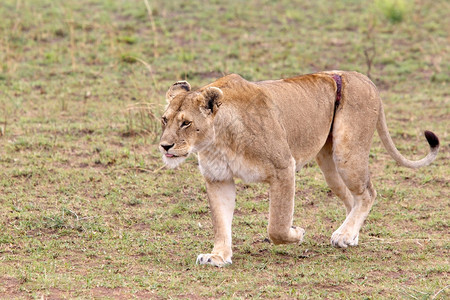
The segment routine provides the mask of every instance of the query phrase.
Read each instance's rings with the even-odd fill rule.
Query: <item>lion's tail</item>
[[[377,130],[381,140],[383,144],[387,151],[396,162],[403,166],[411,168],[417,168],[429,165],[436,157],[438,153],[439,147],[439,140],[437,136],[432,132],[427,130],[424,134],[430,146],[430,151],[427,156],[419,160],[415,161],[409,160],[404,157],[397,149],[393,142],[388,130],[387,126],[386,121],[383,105],[380,105],[380,112],[377,125]]]

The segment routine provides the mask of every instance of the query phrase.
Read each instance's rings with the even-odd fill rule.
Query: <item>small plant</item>
[[[380,11],[391,23],[399,23],[403,21],[408,10],[407,4],[405,0],[376,0],[375,2],[375,6],[379,12]]]
[[[137,43],[137,38],[133,36],[122,36],[117,38],[117,41],[121,43],[132,45]]]
[[[120,61],[124,63],[132,64],[136,62],[137,62],[137,60],[134,56],[127,53],[125,53],[120,56]]]
[[[150,136],[151,141],[154,142],[159,137],[160,131],[160,124],[159,120],[153,112],[153,108],[151,103],[140,102],[135,104],[128,106],[125,111],[126,112],[127,124],[126,130],[124,134],[126,136],[133,136],[137,135]]]
[[[366,33],[366,39],[365,43],[368,45],[364,47],[364,54],[366,62],[367,69],[366,74],[369,78],[372,78],[371,73],[372,68],[374,59],[375,59],[377,53],[376,50],[376,33],[375,29],[376,25],[376,22],[373,18],[369,23]]]
[[[131,206],[137,206],[143,203],[143,201],[141,199],[134,197],[128,201],[128,205]]]

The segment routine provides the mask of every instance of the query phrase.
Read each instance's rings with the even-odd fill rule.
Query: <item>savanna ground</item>
[[[449,144],[448,140],[450,61],[448,1],[312,1],[148,1],[82,0],[78,1],[42,0],[38,1],[2,0],[0,11],[0,298],[232,298],[368,298],[443,299],[449,297]],[[356,70],[367,74],[369,67],[371,77],[378,86],[383,97],[390,131],[400,151],[409,158],[419,159],[429,150],[422,133],[425,129],[434,131],[441,139],[441,153],[431,166],[418,170],[399,167],[387,154],[375,134],[371,156],[371,170],[378,197],[362,231],[358,247],[343,250],[330,247],[329,237],[344,219],[344,207],[329,190],[316,164],[311,162],[297,176],[295,224],[306,228],[307,234],[303,245],[275,246],[267,241],[268,186],[238,182],[237,208],[233,228],[234,249],[233,265],[221,269],[195,265],[196,254],[208,252],[212,246],[212,229],[203,181],[194,156],[176,170],[164,169],[156,144],[160,133],[159,118],[163,110],[165,90],[176,80],[187,79],[196,88],[233,71],[250,80],[278,78],[328,69]],[[389,2],[398,2],[394,9]]]

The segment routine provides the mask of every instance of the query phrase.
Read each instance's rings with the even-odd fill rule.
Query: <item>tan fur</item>
[[[197,263],[222,266],[231,262],[231,226],[235,201],[235,191],[233,178],[237,177],[250,182],[264,182],[270,184],[270,202],[268,235],[275,244],[290,243],[301,243],[305,230],[293,226],[295,171],[315,157],[330,188],[344,202],[347,212],[346,220],[333,234],[331,240],[333,245],[341,247],[358,244],[359,231],[377,195],[370,180],[368,165],[369,152],[373,134],[376,128],[389,153],[401,164],[410,167],[418,167],[429,164],[436,157],[438,144],[427,157],[417,162],[407,160],[397,151],[388,133],[380,97],[376,88],[366,76],[355,72],[330,71],[280,80],[249,82],[237,75],[228,75],[196,91],[191,91],[188,82],[178,82],[167,91],[168,105],[163,117],[163,131],[160,149],[167,164],[171,167],[176,167],[192,152],[198,153],[200,170],[205,178],[214,227],[215,242],[213,251],[209,254],[198,255]],[[337,86],[331,74],[339,74],[342,78],[342,95],[339,105],[335,110]]]

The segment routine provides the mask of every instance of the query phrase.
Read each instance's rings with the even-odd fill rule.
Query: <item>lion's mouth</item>
[[[182,155],[178,155],[167,153],[163,154],[168,158],[174,158],[181,157],[185,157],[189,154]]]

